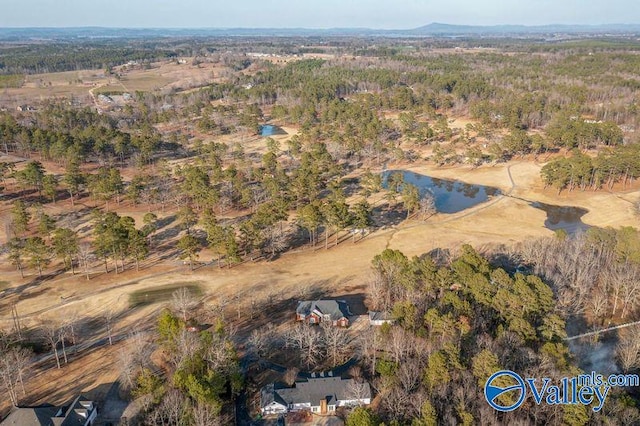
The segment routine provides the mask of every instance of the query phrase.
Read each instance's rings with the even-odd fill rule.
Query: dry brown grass
[[[510,169],[515,185],[509,197],[503,196],[465,212],[449,215],[436,215],[426,222],[408,221],[394,228],[379,231],[355,244],[348,241],[328,250],[320,248],[285,254],[275,261],[248,262],[230,269],[203,267],[193,272],[171,260],[137,272],[130,269],[124,274],[102,274],[87,282],[82,276],[65,274],[50,281],[35,283],[33,274],[22,280],[5,261],[0,267],[5,281],[9,282],[2,298],[0,326],[6,328],[10,325],[8,303],[15,303],[26,324],[32,324],[51,316],[63,317],[73,310],[82,316],[97,317],[107,309],[125,313],[116,327],[125,331],[158,308],[157,304],[133,311],[128,308],[128,295],[133,292],[181,282],[200,282],[204,294],[213,300],[223,297],[244,302],[243,312],[250,308],[250,302],[275,295],[281,300],[294,299],[304,286],[329,297],[363,293],[370,270],[370,263],[373,256],[388,247],[402,250],[409,256],[423,253],[437,247],[458,248],[463,242],[478,246],[496,242],[507,243],[552,234],[543,224],[545,217],[543,212],[530,206],[527,200],[538,200],[546,203],[581,206],[591,210],[582,220],[590,225],[607,226],[636,225],[632,202],[639,198],[636,192],[615,194],[603,191],[594,193],[577,192],[557,194],[552,190],[544,190],[538,178],[541,165],[523,161],[511,164]],[[41,374],[48,379],[29,381],[29,389],[35,389],[39,400],[47,399],[46,394],[59,391],[66,399],[81,385],[89,386],[111,381],[117,369],[105,370],[115,355],[115,348],[105,348],[103,354],[107,364],[97,364],[92,356],[65,369],[85,371],[84,381],[53,371]],[[495,186],[507,194],[512,188],[507,166],[503,165],[473,169],[468,167],[439,168],[412,165],[411,170],[433,176]],[[234,309],[232,305],[228,314],[232,320]],[[16,293],[11,289],[22,288]]]
[[[95,89],[96,94],[103,92],[118,91],[146,91],[161,92],[166,89],[174,91],[185,90],[225,80],[226,68],[215,64],[204,63],[199,65],[191,65],[190,58],[187,64],[177,64],[171,60],[152,64],[150,69],[119,67],[115,70],[123,75],[119,81],[112,75],[105,75],[103,70],[86,70],[30,75],[26,77],[25,84],[20,88],[11,88],[3,89],[0,95],[0,107],[13,109],[22,104],[35,104],[42,100],[52,98],[74,98],[83,105],[92,105],[93,101],[88,90]]]
[[[640,197],[637,192],[611,193],[606,191],[561,193],[543,188],[539,175],[542,164],[523,160],[510,163],[476,168],[461,166],[440,168],[425,164],[395,164],[392,168],[407,169],[426,175],[497,187],[506,195],[466,211],[450,215],[437,215],[424,222],[411,220],[394,227],[378,231],[355,244],[348,240],[328,250],[319,247],[284,254],[274,261],[247,262],[231,269],[202,267],[193,272],[173,259],[153,263],[147,262],[139,273],[130,267],[124,274],[102,274],[102,265],[97,264],[91,282],[80,275],[63,274],[40,282],[31,270],[23,280],[4,257],[0,257],[3,286],[0,290],[0,328],[10,328],[9,307],[14,302],[26,326],[34,325],[46,318],[64,317],[73,312],[88,318],[97,318],[108,309],[121,314],[115,329],[123,332],[146,319],[159,307],[154,305],[132,310],[128,305],[129,295],[134,292],[182,282],[200,282],[204,295],[211,300],[237,298],[245,303],[244,309],[250,309],[251,300],[260,300],[275,293],[280,300],[294,299],[304,287],[328,296],[341,296],[363,293],[370,272],[371,258],[386,248],[400,249],[410,256],[427,252],[437,247],[455,249],[465,242],[481,247],[486,244],[518,242],[530,238],[553,235],[544,225],[545,213],[528,205],[530,201],[584,207],[590,211],[581,219],[587,224],[597,226],[638,226],[633,205]],[[22,89],[6,89],[0,103],[16,105],[45,97],[70,95],[88,97],[90,88],[84,82],[105,88],[122,86],[128,91],[177,89],[221,79],[223,70],[211,64],[196,65],[167,63],[154,64],[154,69],[125,71],[121,83],[93,71],[50,74],[30,77]],[[31,402],[64,402],[78,390],[112,381],[117,371],[114,361],[117,347],[106,347],[91,353],[61,370],[38,371],[28,382]],[[234,136],[226,138],[225,142],[241,142],[247,154],[258,155],[266,151],[264,138],[250,137],[240,140]],[[135,218],[139,227],[147,207],[110,203],[112,209]],[[69,201],[45,207],[50,214],[69,212]],[[3,201],[0,205],[0,221],[7,219],[11,205]],[[296,132],[296,128],[284,127],[288,134],[274,137],[283,143]],[[256,323],[246,321],[246,317],[237,324],[249,332]],[[451,127],[464,128],[469,120],[457,119]],[[125,169],[123,175],[129,179],[135,171]],[[211,255],[203,251],[201,259],[210,261]],[[0,240],[5,242],[4,227],[0,227]],[[47,165],[49,171],[62,172],[51,165]],[[96,204],[83,199],[88,207]],[[428,155],[428,147],[419,154]]]

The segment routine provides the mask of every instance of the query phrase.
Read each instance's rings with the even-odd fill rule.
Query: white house
[[[313,377],[296,382],[292,388],[281,387],[274,384],[267,385],[261,391],[261,409],[263,415],[274,414],[282,414],[292,411],[308,411],[319,414],[329,414],[335,412],[337,407],[346,406],[368,405],[371,401],[371,390],[368,382],[358,382],[353,379],[343,379],[339,377],[333,377],[330,372],[327,376]]]

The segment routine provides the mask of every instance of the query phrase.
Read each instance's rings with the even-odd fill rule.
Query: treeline
[[[491,374],[504,369],[516,371],[524,377],[549,377],[555,380],[578,373],[576,362],[563,339],[566,335],[565,322],[552,289],[537,276],[521,274],[511,275],[501,268],[496,268],[469,246],[463,246],[460,255],[448,262],[436,261],[427,254],[410,259],[399,251],[387,249],[373,259],[374,274],[369,287],[369,296],[374,308],[392,313],[397,324],[383,326],[361,338],[363,365],[372,379],[372,384],[380,396],[380,403],[376,409],[357,409],[350,415],[346,424],[401,424],[424,425],[447,424],[480,424],[531,423],[584,425],[593,422],[607,422],[631,424],[640,420],[639,410],[627,402],[629,397],[623,390],[617,389],[610,394],[602,412],[595,414],[589,406],[573,405],[558,406],[527,404],[512,412],[499,413],[488,405],[482,392],[487,379]]]
[[[148,62],[173,57],[178,55],[175,49],[164,49],[158,46],[149,47],[141,43],[133,43],[133,46],[127,47],[115,44],[109,45],[76,42],[72,44],[67,43],[61,44],[31,44],[23,46],[5,47],[0,54],[0,74],[33,74],[48,73],[89,69],[105,69],[132,61]]]
[[[337,59],[329,61],[311,60],[293,62],[283,67],[271,67],[243,80],[253,85],[247,92],[251,99],[262,103],[286,105],[291,97],[301,100],[303,104],[366,93],[375,106],[400,110],[426,111],[431,108],[468,112],[484,123],[507,128],[535,129],[544,127],[558,112],[570,110],[579,115],[593,116],[597,120],[613,120],[618,124],[637,122],[637,110],[628,106],[634,104],[633,91],[638,82],[627,77],[638,61],[632,53],[601,53],[590,56],[578,56],[567,51],[554,55],[507,55],[499,53],[455,54],[438,54],[420,50],[412,54],[351,60]],[[602,106],[602,100],[612,100],[610,105]],[[609,66],[612,60],[616,63],[614,67]]]
[[[113,212],[102,213],[99,209],[93,211],[93,230],[91,243],[84,241],[76,230],[66,227],[60,227],[55,219],[47,214],[41,208],[29,209],[23,201],[19,200],[14,203],[7,226],[9,239],[5,246],[10,263],[18,269],[24,279],[24,269],[35,268],[41,278],[55,257],[61,261],[64,270],[70,270],[74,275],[77,267],[81,268],[87,279],[89,279],[93,263],[96,258],[104,262],[105,272],[109,272],[108,260],[112,258],[115,272],[124,271],[127,261],[134,262],[138,270],[141,261],[147,258],[150,246],[151,234],[156,230],[157,217],[149,212],[143,219],[144,227],[136,228],[134,219],[128,216],[121,216]]]
[[[596,328],[608,323],[635,317],[640,299],[640,284],[638,280],[640,276],[640,234],[637,229],[630,227],[616,228],[591,228],[585,233],[569,237],[563,236],[533,240],[521,244],[518,250],[522,255],[525,262],[533,266],[533,271],[551,284],[557,296],[557,308],[566,317],[581,317]]]
[[[63,166],[67,166],[72,163],[82,164],[91,161],[98,161],[104,164],[119,162],[123,164],[135,154],[139,163],[148,162],[159,146],[161,141],[159,133],[153,128],[143,123],[134,131],[124,132],[119,127],[117,121],[107,116],[98,114],[90,108],[76,109],[66,108],[58,104],[52,104],[36,114],[36,123],[30,124],[18,121],[9,114],[0,115],[0,136],[2,140],[0,149],[4,150],[5,154],[14,153],[24,157],[29,157],[35,153],[43,160],[51,160]]]
[[[635,144],[615,147],[603,150],[594,158],[577,150],[572,151],[572,156],[565,158],[559,158],[551,161],[543,166],[540,173],[545,185],[555,188],[560,192],[564,189],[572,190],[577,189],[583,190],[590,189],[595,190],[605,187],[610,189],[617,183],[621,183],[624,188],[640,176],[640,145]]]

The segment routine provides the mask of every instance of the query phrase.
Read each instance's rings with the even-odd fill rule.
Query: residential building
[[[351,316],[347,302],[340,300],[317,300],[315,301],[299,301],[296,311],[296,320],[301,321],[305,321],[311,324],[319,324],[323,322],[331,322],[333,326],[347,327],[349,324],[349,316]]]
[[[81,395],[73,400],[68,406],[60,407],[51,406],[27,407],[16,407],[0,424],[0,426],[87,426],[93,425],[97,415],[97,408],[94,402]]]
[[[281,387],[277,384],[269,384],[261,389],[261,410],[263,415],[276,414],[282,414],[292,411],[308,411],[318,414],[330,414],[335,412],[337,407],[367,405],[371,403],[371,389],[368,382],[359,382],[354,379],[344,379],[340,377],[333,377],[330,372],[327,376],[323,374],[319,377],[313,377],[296,382],[293,387]]]

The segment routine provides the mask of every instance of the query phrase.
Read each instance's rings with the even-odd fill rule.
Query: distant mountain
[[[361,37],[443,37],[468,35],[472,36],[493,35],[505,36],[510,35],[587,34],[640,34],[640,24],[575,25],[545,25],[541,26],[507,25],[482,26],[466,25],[455,25],[440,23],[433,23],[414,29],[393,29],[389,30],[362,28],[341,28],[319,29],[297,28],[121,28],[99,27],[51,28],[0,28],[0,40],[47,40],[92,39],[166,37],[259,37],[263,36],[278,37],[342,36]]]
[[[557,24],[537,26],[513,25],[478,26],[466,25],[455,25],[440,23],[432,23],[406,32],[415,35],[484,35],[499,34],[503,35],[508,34],[523,34],[580,33],[598,34],[615,33],[636,33],[640,32],[640,24],[616,24],[594,25],[575,25]]]
[[[124,38],[148,38],[166,37],[170,38],[183,37],[255,37],[268,36],[272,37],[345,36],[385,36],[388,31],[363,28],[344,28],[322,29],[292,28],[128,28],[94,27],[42,28],[0,28],[0,40],[42,40],[97,39]]]

